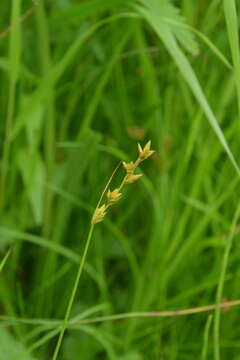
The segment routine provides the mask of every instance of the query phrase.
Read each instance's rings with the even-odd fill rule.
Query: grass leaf
[[[0,273],[1,273],[4,267],[11,252],[11,249],[9,249],[0,263]]]
[[[160,4],[155,0],[151,0],[151,2],[146,5],[138,6],[137,9],[148,22],[162,41],[164,45],[179,69],[183,77],[189,86],[203,110],[210,124],[223,147],[234,167],[239,176],[240,174],[240,169],[222,131],[214,114],[205,96],[201,86],[193,69],[191,65],[186,56],[180,48],[169,24],[165,23],[161,15],[161,6],[156,6]]]

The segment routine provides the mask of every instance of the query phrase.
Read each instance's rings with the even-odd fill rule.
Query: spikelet
[[[116,202],[120,199],[122,195],[120,191],[118,190],[120,189],[116,189],[112,191],[108,190],[107,194],[108,204],[108,205],[112,204]]]
[[[136,164],[132,161],[128,163],[127,163],[123,161],[123,165],[127,173],[132,173],[136,167]]]
[[[100,222],[103,221],[104,218],[106,214],[106,206],[104,203],[102,206],[97,208],[94,213],[92,219],[92,224],[95,224]]]
[[[124,184],[128,184],[132,183],[136,181],[141,177],[142,177],[142,174],[136,174],[138,175],[134,174],[127,174],[124,180]]]
[[[152,155],[155,151],[150,149],[151,147],[151,141],[148,141],[146,145],[145,145],[143,149],[142,148],[140,144],[138,144],[139,158],[142,161],[146,159]]]

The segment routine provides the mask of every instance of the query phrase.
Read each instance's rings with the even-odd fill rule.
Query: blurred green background
[[[0,4],[0,128],[1,144],[0,213],[0,259],[4,259],[9,247],[11,252],[0,272],[0,360],[52,359],[60,322],[64,316],[89,227],[92,212],[109,177],[120,160],[136,160],[138,141],[143,145],[151,138],[156,154],[141,166],[143,178],[125,188],[122,200],[110,211],[104,221],[96,226],[72,312],[78,318],[110,316],[121,313],[183,309],[217,303],[220,299],[231,300],[240,298],[239,273],[239,226],[231,226],[239,200],[239,140],[240,70],[237,1],[147,0],[60,0],[56,1],[2,0]],[[77,323],[65,333],[59,360],[119,359],[128,360],[221,359],[239,360],[240,341],[239,312],[237,307],[221,313],[220,334],[218,329],[220,308],[211,319],[207,312],[180,317],[127,319]],[[120,169],[111,186],[119,184],[124,173]],[[230,237],[233,241],[232,250],[227,258]],[[224,273],[223,254],[228,268]]]

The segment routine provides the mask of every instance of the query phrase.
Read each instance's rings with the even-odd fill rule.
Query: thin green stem
[[[226,20],[227,30],[232,57],[233,62],[234,78],[236,86],[239,114],[240,112],[240,81],[239,83],[240,77],[240,65],[239,40],[238,29],[239,25],[238,22],[238,18],[236,6],[236,1],[234,0],[223,0],[225,18]]]
[[[79,267],[72,291],[67,308],[65,316],[60,332],[56,346],[54,352],[52,360],[56,360],[58,356],[63,339],[64,334],[68,324],[72,308],[76,293],[80,280],[89,247],[92,237],[94,226],[96,224],[94,221],[94,214],[93,216],[89,232],[86,243],[84,249],[83,255],[79,265]],[[96,207],[95,212],[99,207],[104,196],[113,178],[120,166],[122,162],[120,162],[115,169],[111,175],[101,195]],[[140,158],[139,158],[135,161],[136,166],[141,162]],[[125,184],[125,180],[126,176],[125,176],[121,184],[120,188]],[[107,207],[111,205],[107,204]]]
[[[72,308],[81,276],[85,262],[92,236],[94,227],[93,223],[90,228],[86,243],[84,249],[83,255],[80,262],[76,278],[74,284],[67,308],[64,320],[61,329],[56,346],[54,351],[53,358],[51,359],[55,360],[57,359],[60,349],[65,331],[67,327]]]
[[[212,318],[213,318],[212,314],[210,314],[207,319],[206,325],[205,325],[203,341],[203,347],[202,351],[201,360],[205,360],[207,359],[208,347],[209,337],[210,327],[212,322]]]
[[[3,269],[3,268],[5,265],[10,254],[12,250],[13,249],[9,249],[4,257],[0,263],[0,274],[1,272]]]
[[[216,297],[216,304],[214,322],[214,359],[216,360],[220,360],[220,341],[219,339],[220,325],[221,303],[224,285],[228,262],[235,232],[237,222],[239,218],[240,212],[240,205],[239,205],[235,213],[234,218],[232,222],[231,230],[229,238],[226,244],[225,250],[223,256],[221,270],[219,280]]]
[[[61,328],[57,343],[54,351],[53,358],[52,360],[56,360],[58,356],[63,339],[65,331],[67,327],[72,308],[76,293],[80,280],[89,247],[91,241],[94,228],[95,224],[91,221],[91,225],[90,228],[84,249],[84,250],[79,266],[77,274],[69,301],[63,322]],[[114,176],[119,168],[121,164],[121,161],[114,170],[109,179],[101,195],[96,207],[95,211],[99,206],[101,202],[103,197],[107,190]]]

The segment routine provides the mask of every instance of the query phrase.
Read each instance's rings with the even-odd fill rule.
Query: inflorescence
[[[106,203],[96,208],[91,221],[93,225],[102,221],[107,213],[107,209],[114,204],[120,200],[122,196],[122,189],[126,184],[130,184],[138,180],[143,174],[136,174],[134,173],[139,164],[143,161],[150,157],[155,151],[151,149],[151,141],[148,141],[146,145],[142,148],[140,144],[138,144],[138,157],[135,162],[131,161],[132,162],[127,163],[123,161],[122,164],[126,172],[126,173],[119,187],[112,191],[108,190]]]

